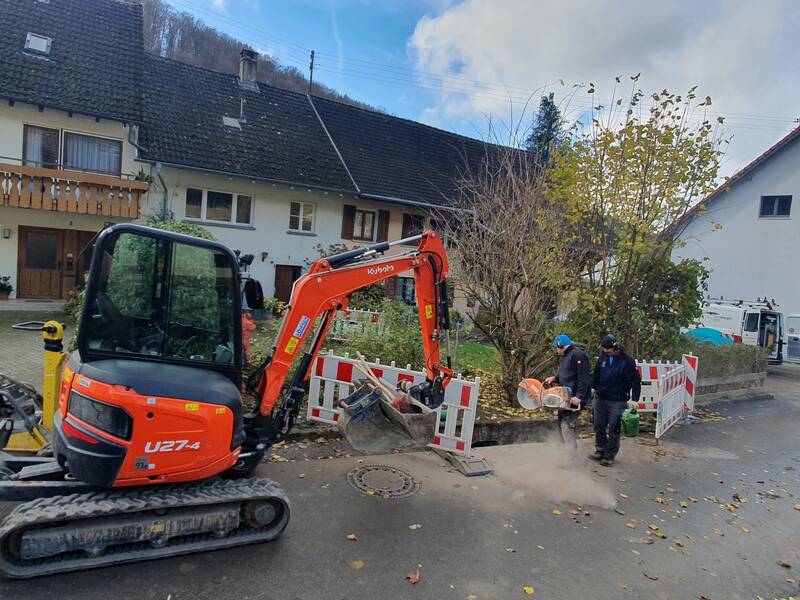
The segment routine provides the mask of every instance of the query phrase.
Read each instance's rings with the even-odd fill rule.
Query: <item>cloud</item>
[[[796,44],[796,33],[800,28],[800,6],[791,0],[748,1],[742,0],[710,0],[700,3],[683,0],[643,3],[638,0],[570,0],[542,2],[520,2],[512,0],[469,0],[420,19],[408,43],[420,83],[442,87],[421,117],[432,124],[459,128],[462,122],[483,123],[487,114],[509,120],[511,100],[518,115],[526,99],[533,94],[533,109],[545,88],[563,99],[572,91],[571,84],[595,82],[598,98],[610,98],[615,76],[642,73],[640,84],[645,93],[666,88],[681,94],[697,83],[701,96],[712,95],[714,110],[726,116],[725,133],[733,136],[724,169],[734,171],[792,129],[792,118],[800,116],[800,45]],[[574,117],[590,105],[591,99],[581,90],[568,102]]]
[[[220,12],[224,14],[228,14],[228,0],[211,0],[212,6]]]

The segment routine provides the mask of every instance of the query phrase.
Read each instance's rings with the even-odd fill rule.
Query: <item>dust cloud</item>
[[[498,469],[498,476],[507,481],[513,481],[517,494],[558,503],[573,503],[581,507],[592,506],[610,509],[616,506],[614,494],[608,485],[592,478],[591,471],[592,466],[585,456],[587,448],[582,443],[577,452],[564,444],[557,435],[544,442],[525,445],[527,457],[524,464],[507,465]]]

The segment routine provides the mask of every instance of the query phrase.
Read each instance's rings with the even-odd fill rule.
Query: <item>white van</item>
[[[782,363],[784,356],[785,331],[783,314],[773,309],[771,303],[764,301],[754,301],[710,299],[703,309],[703,315],[695,325],[696,329],[703,327],[717,330],[736,343],[759,346],[770,349],[769,363],[774,364]],[[796,351],[800,352],[800,317],[794,326],[798,337]]]

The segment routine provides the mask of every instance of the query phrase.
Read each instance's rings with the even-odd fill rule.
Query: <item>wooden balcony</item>
[[[141,195],[147,192],[149,184],[145,182],[111,176],[49,168],[16,165],[0,162],[0,207],[24,208],[38,210],[137,219],[140,214]]]

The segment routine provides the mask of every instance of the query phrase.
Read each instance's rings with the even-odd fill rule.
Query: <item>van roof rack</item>
[[[735,299],[726,299],[721,296],[719,298],[710,296],[705,299],[706,303],[710,303],[721,304],[740,307],[761,308],[765,308],[772,310],[778,306],[774,299],[768,300],[766,294],[763,299],[759,296],[756,301],[751,300]]]

